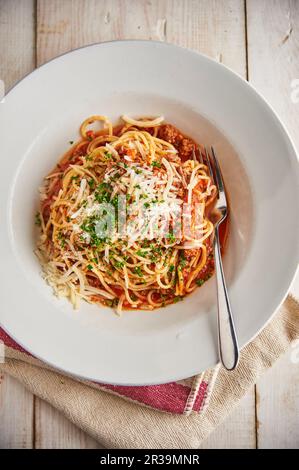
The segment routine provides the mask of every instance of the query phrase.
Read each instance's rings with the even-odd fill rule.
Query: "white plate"
[[[131,115],[163,115],[187,134],[205,144],[213,144],[220,159],[231,202],[232,224],[225,262],[231,299],[240,345],[247,343],[265,324],[284,299],[296,270],[298,258],[298,165],[294,148],[287,133],[276,115],[252,87],[225,67],[199,54],[163,43],[135,41],[123,41],[90,46],[59,57],[38,69],[21,81],[8,95],[0,108],[1,189],[0,196],[2,228],[0,244],[1,276],[1,325],[13,338],[34,355],[66,372],[98,381],[121,384],[146,384],[166,382],[194,375],[217,362],[215,286],[213,278],[182,302],[153,312],[127,311],[120,320],[110,309],[83,304],[79,311],[73,311],[67,301],[58,301],[41,277],[39,264],[33,253],[35,241],[33,222],[41,181],[78,133],[78,126],[86,116],[101,113],[116,119],[123,113]]]

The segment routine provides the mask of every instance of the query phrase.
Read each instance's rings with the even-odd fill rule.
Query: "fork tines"
[[[214,148],[211,145],[211,152],[209,153],[206,146],[204,149],[204,153],[203,151],[199,149],[199,156],[200,162],[204,164],[208,167],[210,175],[211,178],[214,183],[219,191],[224,191],[224,186],[220,166],[215,154]]]

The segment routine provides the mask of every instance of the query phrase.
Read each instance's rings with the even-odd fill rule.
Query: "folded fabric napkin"
[[[263,372],[272,365],[281,354],[286,351],[292,341],[299,337],[299,303],[289,296],[283,305],[274,317],[252,342],[243,348],[239,365],[235,371],[229,373],[219,365],[214,368],[187,380],[163,385],[135,387],[115,386],[76,379],[57,372],[28,353],[13,341],[4,331],[0,329],[0,339],[4,344],[4,361],[0,365],[0,371],[8,373],[22,382],[31,392],[50,403],[62,412],[75,424],[91,435],[107,448],[160,448],[195,449],[199,447],[203,439],[220,423]]]
[[[79,382],[99,390],[103,390],[115,394],[138,404],[162,411],[180,414],[189,414],[193,411],[203,410],[206,404],[213,382],[213,378],[217,372],[213,369],[204,372],[198,376],[179,381],[161,385],[143,386],[118,386],[94,382],[75,378]],[[39,368],[45,368],[49,370],[56,371],[52,367],[35,358],[21,347],[0,328],[0,340],[5,344],[5,353],[4,358],[10,365],[11,361],[21,361]]]

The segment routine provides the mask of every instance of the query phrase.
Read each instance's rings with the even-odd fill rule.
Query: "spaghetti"
[[[41,191],[40,211],[37,215],[37,222],[40,226],[37,254],[42,264],[44,276],[59,297],[67,297],[77,309],[80,299],[113,307],[120,313],[123,309],[134,308],[149,310],[176,302],[204,283],[214,270],[214,264],[211,247],[214,228],[207,216],[209,208],[216,196],[216,189],[208,173],[207,167],[198,160],[199,148],[191,139],[187,138],[171,125],[163,123],[163,117],[136,120],[126,116],[122,117],[123,124],[114,128],[106,116],[92,116],[83,122],[80,128],[81,139],[73,145],[47,177]],[[92,130],[90,126],[96,122],[102,123],[103,127],[100,131]]]

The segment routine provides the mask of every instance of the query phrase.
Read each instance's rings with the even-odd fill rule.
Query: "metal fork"
[[[208,167],[211,177],[217,189],[217,200],[214,208],[212,212],[213,221],[215,229],[215,234],[213,246],[214,250],[215,267],[217,288],[218,318],[218,343],[220,359],[223,366],[228,370],[232,370],[236,368],[239,358],[239,348],[229,299],[225,279],[222,262],[220,246],[219,231],[220,226],[227,216],[228,212],[228,207],[224,184],[219,164],[214,150],[211,146],[211,157],[206,148],[204,153],[199,150],[200,161]]]

